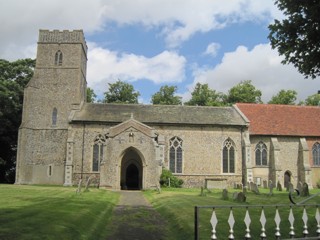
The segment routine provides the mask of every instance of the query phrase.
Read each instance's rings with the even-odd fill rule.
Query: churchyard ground
[[[106,239],[110,226],[116,224],[111,222],[113,210],[119,200],[119,192],[93,188],[88,192],[76,193],[76,188],[56,186],[36,186],[0,185],[0,239],[90,239],[95,240]],[[168,240],[194,239],[194,205],[231,205],[282,204],[290,204],[287,191],[280,192],[274,191],[274,196],[268,197],[268,190],[260,189],[261,195],[247,192],[247,203],[238,203],[232,200],[232,196],[229,200],[221,200],[221,190],[215,190],[210,193],[206,191],[206,196],[200,196],[200,189],[162,189],[161,193],[152,190],[144,191],[143,194],[167,222],[168,226],[167,231]],[[200,213],[200,239],[210,239],[211,230],[210,223],[211,209],[202,209]],[[252,234],[258,234],[261,228],[258,218],[260,210],[255,213],[253,212],[251,225],[254,230]],[[227,222],[229,215],[229,209],[225,210],[221,209],[217,214],[220,222]],[[316,225],[314,218],[314,212],[308,211],[310,222],[309,231],[315,231]],[[219,231],[228,232],[228,224],[218,224]],[[273,212],[266,212],[267,221],[274,221],[274,209]],[[243,222],[244,214],[235,210],[233,214]],[[235,229],[243,232],[245,228],[244,223],[236,224]],[[296,229],[301,228],[303,223],[296,215]],[[289,223],[284,218],[281,227],[289,229]],[[319,196],[307,203],[320,203]],[[318,193],[319,189],[311,190],[311,194]],[[230,195],[237,190],[229,189]],[[296,200],[303,201],[303,197]],[[273,233],[275,227],[271,225]],[[279,212],[290,211],[286,209]]]

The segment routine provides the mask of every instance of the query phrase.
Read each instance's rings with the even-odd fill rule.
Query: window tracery
[[[256,145],[255,152],[256,167],[257,166],[266,166],[268,165],[267,156],[267,148],[265,144],[261,141]]]
[[[172,173],[182,173],[183,156],[182,154],[183,150],[182,147],[182,143],[183,141],[178,137],[174,137],[170,139],[170,143],[169,162],[169,168]]]
[[[223,148],[223,154],[222,152],[223,158],[223,173],[235,173],[235,148],[232,140],[231,139],[227,139],[224,143]]]
[[[104,147],[106,143],[106,139],[103,135],[99,134],[95,139],[94,141],[93,150],[92,170],[93,171],[100,171],[100,165],[103,160],[104,156]]]

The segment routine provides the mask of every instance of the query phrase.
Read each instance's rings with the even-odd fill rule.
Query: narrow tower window
[[[56,126],[57,120],[57,108],[53,108],[52,115],[52,125],[55,126]]]
[[[60,66],[62,65],[63,57],[63,55],[61,51],[59,50],[58,50],[55,55],[55,65]]]

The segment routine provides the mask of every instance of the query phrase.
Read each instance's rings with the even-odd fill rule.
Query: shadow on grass
[[[6,186],[0,185],[0,239],[91,239],[104,239],[107,234],[105,227],[110,220],[112,211],[119,197],[117,193],[96,189],[77,195],[74,188],[30,186]]]

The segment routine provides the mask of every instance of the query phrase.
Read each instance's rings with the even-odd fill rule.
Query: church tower
[[[36,65],[33,77],[25,88],[22,121],[19,132],[19,136],[17,160],[16,183],[21,184],[35,184],[39,183],[58,184],[63,184],[64,180],[64,167],[66,160],[66,148],[68,136],[69,118],[73,111],[80,109],[82,105],[86,100],[86,79],[87,47],[82,30],[66,31],[53,30],[55,31],[40,30],[37,51]]]

